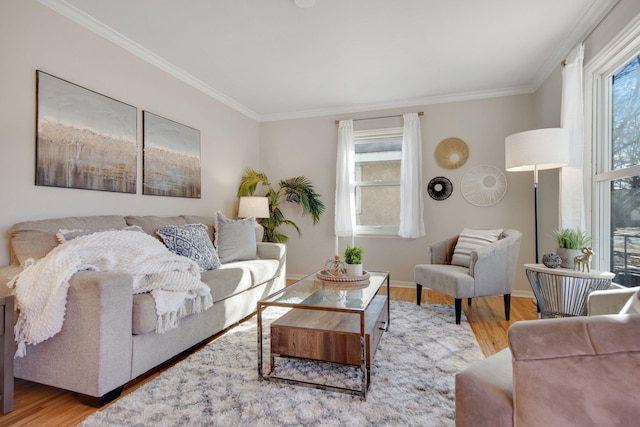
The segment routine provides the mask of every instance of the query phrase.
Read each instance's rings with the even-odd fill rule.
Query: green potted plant
[[[362,256],[364,252],[362,248],[357,246],[353,246],[347,245],[344,253],[344,257],[346,265],[347,271],[347,275],[352,276],[359,276],[363,275],[362,260]]]
[[[286,219],[279,206],[282,202],[290,202],[301,206],[303,214],[308,213],[313,217],[313,225],[318,224],[325,207],[314,187],[310,180],[303,176],[295,177],[280,181],[278,189],[273,188],[266,174],[247,167],[244,172],[237,194],[238,197],[247,196],[253,196],[259,184],[267,188],[267,195],[269,202],[270,217],[256,220],[265,228],[263,241],[285,243],[289,237],[278,230],[281,225],[288,225],[293,227],[301,237],[301,230],[293,221]]]
[[[554,235],[557,241],[558,246],[557,253],[563,261],[560,267],[574,269],[574,258],[577,256],[582,255],[581,249],[590,245],[592,241],[591,236],[579,229],[564,228],[559,230],[554,230]]]

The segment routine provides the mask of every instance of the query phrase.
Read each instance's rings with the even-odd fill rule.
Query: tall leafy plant
[[[310,180],[303,176],[295,177],[279,181],[279,186],[276,190],[271,184],[266,174],[247,167],[244,172],[237,193],[237,197],[254,196],[259,184],[267,188],[267,194],[263,195],[269,198],[270,217],[257,219],[264,228],[264,241],[285,243],[289,237],[278,230],[279,226],[286,225],[293,227],[301,237],[302,233],[299,228],[293,221],[286,219],[279,207],[283,202],[289,202],[301,206],[303,214],[309,213],[312,217],[314,226],[319,223],[321,214],[326,210],[324,205]]]

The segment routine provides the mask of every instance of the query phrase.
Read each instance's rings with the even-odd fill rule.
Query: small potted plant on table
[[[360,247],[347,245],[345,250],[344,255],[346,266],[348,276],[363,276],[362,259],[363,249]]]
[[[574,259],[576,256],[583,255],[581,249],[590,245],[592,240],[592,238],[583,231],[579,229],[564,228],[566,229],[556,230],[554,232],[558,245],[557,254],[562,260],[561,267],[573,269],[574,267]]]

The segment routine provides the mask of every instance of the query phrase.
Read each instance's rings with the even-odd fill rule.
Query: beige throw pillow
[[[466,267],[470,267],[470,253],[479,249],[498,240],[504,229],[482,230],[477,230],[464,228],[459,237],[455,248],[451,263],[453,265],[457,265]]]
[[[257,248],[255,226],[253,217],[241,220],[233,220],[226,217],[220,212],[217,212],[217,221],[215,229],[215,246],[217,250],[218,256],[222,264],[235,261],[252,260],[257,258]]]

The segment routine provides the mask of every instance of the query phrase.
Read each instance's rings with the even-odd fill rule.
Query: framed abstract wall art
[[[137,165],[137,108],[66,81],[41,71],[37,71],[36,185],[130,193],[136,193]]]
[[[193,198],[201,198],[201,193],[200,132],[200,131],[143,110],[143,195],[154,195]]]

